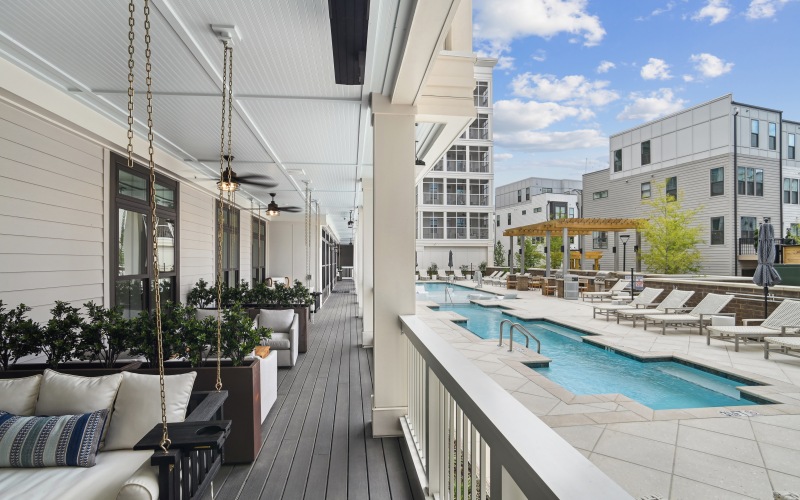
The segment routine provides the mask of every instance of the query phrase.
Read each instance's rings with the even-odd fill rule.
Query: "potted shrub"
[[[251,355],[255,347],[259,345],[262,338],[271,338],[271,329],[261,327],[253,328],[253,321],[241,304],[237,303],[225,310],[221,331],[221,350],[223,358],[230,358],[233,366],[243,366],[246,357]]]
[[[486,274],[487,269],[488,265],[486,261],[482,261],[479,265],[478,268],[480,271],[482,273],[480,274],[485,276]]]
[[[30,341],[39,328],[39,325],[25,316],[31,309],[24,304],[20,304],[15,308],[7,311],[2,300],[0,300],[0,363],[4,372],[9,370],[20,358],[37,352]]]
[[[56,301],[54,306],[51,310],[52,317],[45,325],[31,331],[32,341],[36,346],[39,352],[46,356],[49,367],[55,369],[59,364],[72,360],[80,338],[80,334],[84,322],[77,308],[64,301]]]
[[[216,288],[215,286],[210,286],[202,277],[187,294],[187,304],[198,308],[210,308],[215,304],[217,295]]]
[[[431,263],[427,269],[427,273],[430,279],[435,279],[436,276],[438,276],[438,265],[435,263]]]
[[[474,271],[470,270],[469,266],[465,264],[464,264],[460,266],[460,270],[463,276],[467,278],[472,278],[473,272]]]
[[[84,304],[87,319],[82,323],[81,328],[80,340],[76,348],[76,356],[97,363],[106,368],[113,368],[120,354],[130,349],[133,335],[132,322],[123,317],[120,307],[108,309],[91,301]]]

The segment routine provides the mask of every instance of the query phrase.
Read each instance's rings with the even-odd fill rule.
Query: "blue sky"
[[[494,94],[495,186],[532,176],[578,179],[585,172],[607,167],[608,135],[729,93],[740,102],[782,110],[786,119],[800,121],[798,42],[794,36],[800,27],[800,0],[473,0],[476,51],[481,55],[500,58],[494,73]]]

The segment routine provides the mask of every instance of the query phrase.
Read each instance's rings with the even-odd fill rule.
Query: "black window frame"
[[[724,245],[725,243],[724,238],[725,240],[724,215],[719,217],[711,217],[710,230],[710,236],[709,245]],[[715,229],[715,221],[716,225],[717,229]]]
[[[618,172],[622,171],[623,167],[622,158],[622,150],[618,149],[613,151],[613,171]]]
[[[608,249],[608,231],[592,231],[592,245],[593,249]]]
[[[763,197],[764,187],[763,185],[764,173],[763,169],[759,168],[738,166],[737,175],[737,194],[745,196],[750,196]]]
[[[641,183],[640,192],[640,199],[650,199],[652,196],[652,188],[651,183],[650,181],[646,181]],[[647,187],[645,190],[645,186]]]
[[[776,150],[777,146],[777,124],[773,122],[768,122],[768,149],[772,150]]]
[[[110,158],[110,197],[111,212],[110,216],[111,234],[109,239],[111,307],[123,306],[118,296],[120,283],[138,281],[142,282],[140,293],[142,309],[152,311],[154,307],[151,279],[153,256],[153,246],[149,199],[150,193],[150,174],[148,168],[134,161],[132,173],[145,181],[146,201],[134,197],[119,193],[119,172],[123,170],[130,172],[126,158],[111,151]],[[145,268],[143,273],[124,275],[120,275],[119,251],[120,227],[119,213],[121,209],[145,215],[146,219],[145,232],[147,240],[143,243],[146,247]],[[180,198],[178,181],[156,172],[156,184],[171,189],[174,194],[172,208],[158,203],[155,211],[158,219],[174,220],[173,232],[174,240],[174,265],[172,271],[159,270],[159,280],[172,280],[172,287],[162,288],[161,303],[168,301],[177,302],[180,288],[180,263],[179,216]],[[131,310],[122,308],[127,318],[139,313],[131,314]]]
[[[672,201],[677,200],[678,194],[677,176],[672,176],[667,178],[666,177],[665,190],[665,194],[668,198],[668,200],[671,195]]]
[[[608,190],[604,190],[602,191],[594,192],[593,195],[593,200],[609,198],[608,197]]]
[[[251,220],[251,287],[266,280],[266,220],[261,219],[257,216],[253,216]],[[256,257],[259,262],[255,263]]]
[[[759,120],[751,119],[751,142],[750,146],[754,148],[758,148],[759,144],[759,137],[760,129]]]
[[[651,142],[652,141],[648,140],[641,143],[641,164],[646,165],[651,163]]]
[[[725,194],[724,189],[724,167],[718,167],[710,169],[710,196],[721,196]],[[719,173],[721,176],[715,180],[715,172]]]
[[[231,204],[226,201],[223,204],[223,239],[222,278],[223,282],[230,286],[236,286],[240,283],[241,269],[241,211]],[[219,225],[219,199],[215,199],[214,212],[215,242],[218,242],[220,228]],[[231,265],[231,258],[234,254],[237,257],[235,266]],[[236,223],[234,228],[231,223],[233,218],[232,215],[235,215]],[[227,245],[227,260],[225,257],[225,248]],[[236,235],[235,241],[230,237]]]
[[[755,230],[757,230],[758,226],[757,218],[750,216],[740,216],[740,238],[753,241],[755,240]],[[745,230],[745,220],[752,221],[752,230]]]
[[[796,134],[790,133],[787,137],[787,158],[792,160],[796,159]]]

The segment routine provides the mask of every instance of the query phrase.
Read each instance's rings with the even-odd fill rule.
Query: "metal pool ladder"
[[[503,346],[503,330],[506,323],[512,324],[509,331],[509,352],[513,352],[513,332],[515,328],[525,337],[525,342],[526,348],[529,348],[529,342],[531,339],[535,341],[537,345],[537,353],[541,353],[541,343],[537,337],[530,332],[523,326],[520,323],[507,319],[500,321],[500,333],[498,346]]]
[[[454,302],[452,294],[453,294],[453,288],[445,286],[445,303],[446,305],[448,298],[452,306],[453,304],[454,306]]]

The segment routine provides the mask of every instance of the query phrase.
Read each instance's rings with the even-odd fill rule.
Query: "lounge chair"
[[[634,328],[638,319],[644,317],[645,315],[666,314],[682,308],[695,291],[688,291],[673,289],[667,296],[654,310],[648,309],[627,309],[617,310],[616,315],[618,324],[621,319],[632,319]]]
[[[778,345],[782,354],[796,357],[800,357],[800,337],[793,335],[786,335],[788,336],[776,337],[764,337],[764,358],[769,360],[769,346],[771,342]],[[795,353],[791,351],[799,351]]]
[[[773,312],[765,319],[743,319],[743,326],[710,326],[706,327],[707,335],[707,341],[709,345],[712,338],[724,341],[731,341],[735,343],[735,351],[738,353],[740,338],[746,343],[749,339],[762,339],[766,337],[774,337],[786,335],[788,330],[792,333],[797,333],[800,328],[800,301],[790,300],[783,300]],[[755,322],[761,322],[760,326],[750,324]]]
[[[646,331],[648,322],[662,323],[662,335],[666,335],[666,325],[675,325],[698,326],[701,335],[702,333],[703,325],[710,322],[712,316],[735,316],[735,313],[720,313],[733,298],[733,295],[724,295],[708,293],[697,305],[686,313],[667,314],[657,315],[644,315],[644,328]]]
[[[587,291],[580,294],[584,302],[587,297],[593,302],[595,298],[599,298],[601,301],[606,298],[610,298],[617,293],[623,291],[626,287],[630,285],[630,282],[625,280],[618,280],[610,289],[602,292],[593,292]]]
[[[501,272],[500,274],[492,278],[484,278],[483,280],[484,282],[488,282],[490,285],[497,286],[502,283],[506,281],[506,277],[508,273],[509,272]]]
[[[646,288],[628,304],[608,304],[593,306],[593,318],[596,318],[596,314],[599,312],[605,316],[607,322],[610,314],[616,314],[616,311],[622,310],[651,307],[659,296],[663,291],[663,289],[650,288]]]

